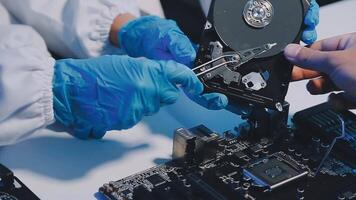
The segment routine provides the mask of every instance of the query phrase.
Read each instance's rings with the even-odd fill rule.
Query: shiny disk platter
[[[202,37],[196,61],[196,66],[193,70],[205,85],[205,89],[207,93],[214,92],[219,92],[227,95],[231,105],[247,105],[251,107],[260,107],[283,111],[283,105],[285,96],[287,92],[293,66],[287,62],[283,55],[283,50],[287,44],[300,42],[301,33],[303,29],[303,21],[310,4],[309,0],[215,0],[212,3]]]

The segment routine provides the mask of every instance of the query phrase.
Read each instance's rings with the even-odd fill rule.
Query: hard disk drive
[[[304,18],[308,10],[310,4],[309,0],[215,0],[212,3],[202,37],[196,61],[196,66],[193,70],[204,84],[207,92],[219,92],[228,96],[230,104],[234,105],[241,104],[257,107],[267,108],[282,111],[285,96],[287,92],[293,66],[283,57],[283,50],[289,43],[299,43],[301,34],[303,27]]]

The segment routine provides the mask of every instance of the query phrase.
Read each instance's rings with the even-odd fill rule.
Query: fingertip
[[[325,84],[322,78],[318,78],[320,79],[316,79],[310,80],[307,84],[307,90],[308,90],[310,94],[315,95],[323,94],[327,92],[328,91],[324,91],[326,90],[325,85]]]
[[[182,64],[189,65],[191,65],[194,61],[196,57],[196,51],[193,45],[190,41],[189,38],[182,33],[172,32],[174,33],[170,33],[170,39],[169,50],[170,52],[173,56],[175,60],[176,61]]]
[[[214,106],[212,106],[214,107],[210,109],[212,110],[220,110],[225,109],[228,105],[227,101],[220,101],[219,103]]]
[[[176,53],[174,57],[173,57],[176,62],[180,63],[189,67],[190,69],[194,64],[194,62],[196,57],[196,53],[194,52],[195,53],[191,52],[189,52],[184,54],[178,55]]]
[[[284,54],[285,56],[289,61],[294,62],[296,61],[298,55],[302,48],[303,47],[297,44],[289,44],[284,50]]]
[[[312,81],[309,81],[306,86],[307,90],[310,94],[315,95],[316,93],[315,87]]]
[[[201,102],[201,105],[205,106],[207,109],[212,110],[220,110],[226,108],[228,104],[228,99],[224,94],[218,93],[208,93],[201,96],[202,97],[201,99],[205,102]]]
[[[219,94],[219,98],[218,105],[217,107],[221,109],[224,109],[228,104],[228,100],[227,96],[223,94]]]
[[[314,43],[317,39],[317,33],[315,29],[306,29],[302,34],[302,41],[307,44],[309,45]]]

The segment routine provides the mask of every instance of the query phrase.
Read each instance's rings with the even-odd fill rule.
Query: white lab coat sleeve
[[[11,16],[8,12],[2,5],[0,2],[0,25],[2,25],[11,24],[11,20],[12,20]]]
[[[48,52],[44,41],[36,31],[30,27],[23,25],[0,25],[0,146],[12,144],[22,140],[44,127],[54,122],[53,99],[52,86],[53,72],[55,61]]]
[[[114,18],[118,15],[124,13],[130,13],[136,16],[140,15],[136,0],[0,0],[13,16],[22,23],[32,26],[41,34],[50,50],[61,57],[70,58],[81,58],[94,57],[106,54],[125,54],[122,50],[112,45],[109,40],[109,32]]]

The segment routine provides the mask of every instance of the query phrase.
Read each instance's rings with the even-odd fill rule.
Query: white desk
[[[40,197],[44,199],[95,199],[95,193],[102,184],[112,180],[116,180],[162,162],[170,157],[172,146],[172,131],[179,127],[191,127],[202,123],[217,131],[222,131],[236,125],[239,121],[238,117],[224,111],[215,112],[206,110],[189,101],[183,94],[178,104],[162,109],[157,115],[147,118],[131,130],[107,134],[104,140],[98,141],[82,141],[74,139],[65,132],[57,132],[46,129],[26,141],[0,150],[0,162],[10,167],[21,180],[25,183]],[[356,25],[353,21],[356,17],[356,12],[352,9],[356,8],[356,0],[349,0],[321,8],[321,23],[318,29],[321,38],[356,30]],[[291,113],[322,102],[326,100],[326,95],[313,97],[305,91],[305,82],[299,82],[291,85],[287,99],[291,104]]]

